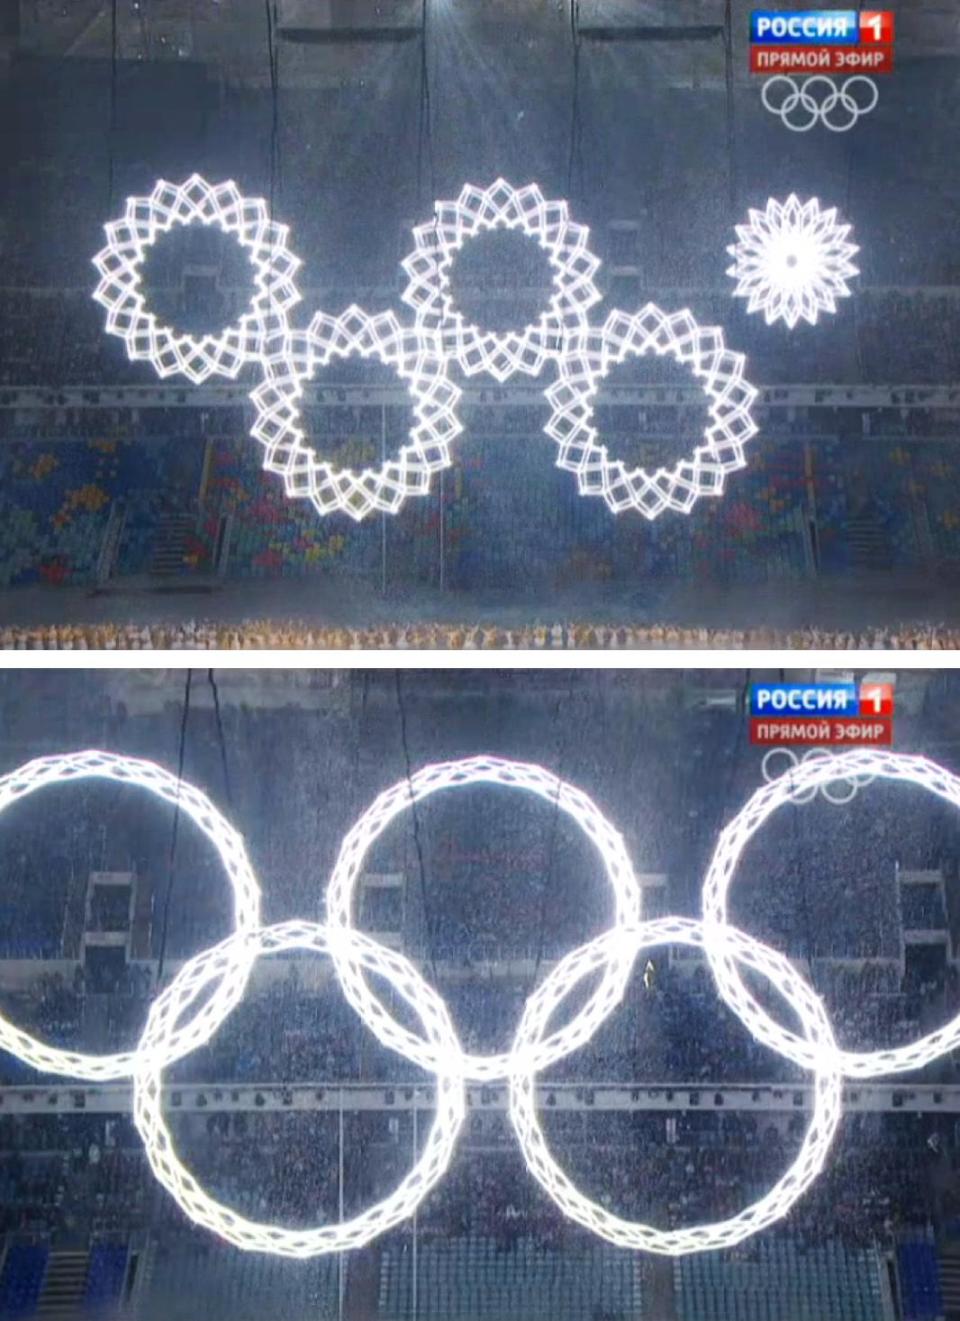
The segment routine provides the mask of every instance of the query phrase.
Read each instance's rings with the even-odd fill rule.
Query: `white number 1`
[[[865,703],[872,701],[874,705],[874,714],[878,715],[882,712],[883,692],[880,687],[864,689],[860,700]]]
[[[861,16],[864,25],[872,29],[875,40],[879,42],[882,36],[882,18],[880,14],[862,15]]]

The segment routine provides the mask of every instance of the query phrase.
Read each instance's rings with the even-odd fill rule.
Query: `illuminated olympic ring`
[[[845,805],[855,798],[859,789],[866,787],[874,780],[875,776],[860,774],[841,781],[826,783],[806,789],[795,791],[790,794],[791,801],[800,804],[809,803],[819,794],[827,801],[835,805]],[[792,774],[801,761],[793,750],[786,747],[769,748],[762,759],[761,768],[764,781],[769,784]],[[821,758],[833,755],[825,748],[810,748],[803,754],[802,761],[805,762],[813,758]],[[771,768],[773,759],[785,756],[788,764],[781,772],[774,772]],[[832,787],[833,783],[849,784],[849,790],[838,794]]]
[[[614,514],[631,507],[651,521],[668,508],[687,514],[700,496],[721,496],[727,473],[746,467],[744,446],[758,431],[750,410],[758,391],[744,379],[745,356],[726,348],[721,327],[701,327],[687,309],[669,315],[650,302],[634,314],[613,310],[602,327],[567,337],[558,364],[558,380],[544,392],[553,410],[544,430],[558,445],[557,466],[576,475],[580,495],[600,496]],[[610,458],[592,422],[593,405],[603,377],[629,357],[648,354],[669,355],[692,372],[708,400],[709,422],[690,458],[680,460],[671,468],[628,468],[621,460]]]
[[[923,757],[904,755],[874,748],[864,748],[809,759],[788,774],[757,790],[735,818],[721,832],[703,885],[703,916],[706,951],[721,995],[755,1038],[804,1068],[816,1067],[818,1058],[808,1042],[776,1024],[746,988],[723,944],[730,886],[745,846],[769,817],[795,793],[863,775],[916,785],[960,809],[960,778]],[[943,1027],[904,1047],[863,1052],[839,1052],[845,1077],[867,1079],[921,1068],[960,1044],[960,1014]]]
[[[587,328],[587,311],[602,298],[593,279],[601,261],[588,249],[589,228],[570,220],[566,201],[547,201],[536,183],[518,189],[501,178],[485,189],[466,184],[456,200],[436,201],[433,219],[413,229],[415,250],[401,262],[409,280],[401,299],[415,310],[417,328],[439,332],[446,352],[467,376],[486,371],[501,383],[518,372],[538,376],[546,361],[557,356],[564,333]],[[455,257],[469,239],[496,229],[519,231],[536,242],[548,258],[552,271],[553,292],[547,311],[520,332],[486,333],[457,311],[450,292],[450,273]]]
[[[106,331],[124,339],[130,360],[151,362],[161,379],[180,371],[198,385],[214,375],[235,378],[246,363],[260,360],[266,336],[287,329],[287,313],[301,298],[292,280],[301,264],[287,247],[288,228],[271,221],[264,198],[244,198],[233,181],[212,185],[196,173],[179,185],[160,179],[148,197],[128,197],[123,217],[104,226],[108,244],[92,260],[101,277],[92,298],[107,309]],[[245,251],[254,271],[256,290],[247,313],[216,335],[192,336],[165,326],[146,308],[142,286],[142,267],[149,249],[175,226],[199,225],[215,227],[234,237]]]
[[[466,1080],[507,1080],[511,1118],[530,1171],[569,1217],[615,1245],[672,1255],[732,1246],[783,1217],[821,1171],[840,1117],[842,1080],[918,1069],[960,1044],[960,1017],[910,1046],[864,1053],[845,1052],[836,1043],[821,1001],[788,959],[727,923],[727,893],[744,847],[768,817],[795,792],[870,776],[917,784],[960,809],[960,779],[926,759],[861,748],[834,756],[820,751],[758,791],[720,835],[704,884],[702,921],[676,917],[640,920],[640,890],[621,837],[584,793],[537,766],[487,756],[431,765],[380,795],[344,839],[327,894],[328,925],[296,920],[259,928],[259,891],[241,840],[202,794],[151,763],[95,751],[41,758],[0,779],[0,810],[38,788],[93,776],[138,785],[183,808],[218,848],[236,893],[236,930],[228,939],[190,959],[152,1005],[136,1052],[102,1058],[55,1051],[0,1019],[0,1046],[38,1068],[89,1080],[133,1075],[134,1115],[152,1170],[189,1218],[241,1248],[300,1258],[360,1247],[409,1216],[447,1169],[464,1116]],[[811,1122],[793,1165],[762,1198],[725,1221],[666,1231],[623,1219],[582,1195],[555,1161],[537,1119],[536,1074],[584,1045],[621,1002],[639,951],[662,944],[680,944],[704,950],[722,998],[756,1040],[814,1074]],[[349,1220],[305,1230],[248,1220],[211,1197],[180,1161],[162,1113],[163,1069],[210,1039],[242,995],[257,957],[287,950],[308,950],[331,958],[345,995],[380,1042],[436,1076],[425,1093],[436,1115],[421,1154],[391,1195]],[[353,893],[368,848],[398,813],[440,790],[473,784],[525,789],[574,819],[601,854],[615,897],[615,922],[609,930],[562,958],[528,1000],[511,1050],[503,1055],[475,1056],[463,1051],[443,1001],[407,959],[350,926]],[[738,972],[741,965],[765,978],[786,999],[800,1025],[801,1036],[777,1024],[755,999]],[[424,1037],[408,1032],[366,985],[364,973],[383,977],[420,1021]],[[563,1001],[591,976],[596,985],[577,1013],[558,1030],[550,1028]]]
[[[358,932],[333,931],[306,921],[290,921],[251,933],[238,933],[191,959],[152,1006],[140,1044],[134,1080],[134,1119],[155,1175],[189,1217],[240,1248],[302,1258],[360,1247],[409,1217],[446,1171],[465,1113],[464,1079],[459,1067],[460,1047],[445,1005],[406,958]],[[163,1060],[168,1057],[180,1015],[202,994],[239,971],[246,973],[253,956],[293,950],[332,954],[335,946],[365,969],[383,977],[421,1021],[439,1063],[432,1092],[436,1115],[415,1165],[387,1198],[347,1221],[310,1229],[293,1229],[245,1219],[207,1194],[178,1158],[162,1110]],[[393,1046],[382,1011],[364,1020],[383,1044]]]
[[[319,311],[305,332],[295,331],[268,340],[263,359],[264,381],[250,394],[257,414],[251,433],[265,448],[264,469],[283,476],[288,497],[309,499],[321,516],[339,509],[358,522],[373,510],[395,514],[407,497],[428,495],[432,474],[451,466],[450,445],[462,429],[454,411],[462,392],[447,379],[447,365],[437,336],[400,326],[393,311],[371,316],[355,305],[335,319]],[[306,439],[301,424],[301,405],[304,383],[334,358],[343,359],[355,355],[375,358],[394,369],[407,386],[412,399],[415,422],[396,458],[358,472],[321,459]]]
[[[651,519],[667,508],[687,512],[700,495],[721,495],[727,473],[746,466],[742,447],[757,431],[749,410],[757,391],[742,380],[744,357],[725,348],[720,328],[700,328],[688,311],[669,316],[649,305],[633,316],[613,311],[600,328],[589,326],[588,312],[602,298],[593,279],[601,263],[588,247],[589,229],[570,219],[567,202],[547,199],[534,182],[518,189],[501,178],[485,189],[466,184],[456,200],[436,201],[434,219],[413,229],[415,248],[402,262],[408,281],[401,300],[414,310],[413,326],[403,324],[392,310],[373,317],[353,306],[337,316],[318,311],[305,330],[289,326],[288,312],[301,298],[292,281],[301,263],[287,249],[288,228],[271,221],[264,200],[244,198],[233,182],[211,184],[196,173],[179,185],[160,179],[149,196],[128,198],[124,216],[105,225],[108,244],[92,259],[101,277],[92,297],[107,309],[106,330],[124,340],[130,359],[150,362],[162,378],[179,372],[197,384],[214,375],[235,377],[246,363],[260,367],[261,382],[250,395],[257,413],[251,435],[263,448],[263,469],[282,477],[288,497],[309,500],[321,517],[339,510],[358,522],[374,512],[397,513],[408,496],[428,495],[432,474],[451,466],[450,445],[463,430],[455,411],[462,394],[447,376],[453,362],[469,377],[485,371],[501,382],[518,372],[536,377],[548,361],[558,363],[559,380],[548,394],[555,411],[546,431],[560,445],[559,465],[576,473],[581,494],[602,495],[611,510],[635,508]],[[693,371],[710,399],[711,421],[690,459],[649,474],[610,459],[589,422],[593,394],[612,363],[649,351],[670,354]],[[164,326],[146,306],[141,273],[148,250],[177,224],[219,227],[244,247],[256,274],[256,291],[247,314],[218,334],[195,337]],[[397,456],[359,469],[338,466],[307,441],[302,424],[302,392],[317,370],[351,355],[380,358],[406,382],[416,420]],[[550,263],[552,290],[547,309],[522,331],[486,332],[469,323],[453,304],[449,279],[456,256],[469,240],[498,228],[520,232],[538,245]]]
[[[535,1070],[519,1063],[511,1076],[511,1116],[528,1168],[558,1206],[577,1223],[617,1246],[671,1255],[731,1247],[781,1219],[820,1173],[840,1119],[842,1077],[835,1040],[822,1003],[785,957],[728,925],[719,942],[726,958],[762,975],[783,995],[803,1025],[815,1072],[812,1119],[794,1162],[761,1199],[725,1221],[666,1231],[622,1218],[581,1194],[551,1155],[536,1115]],[[706,950],[705,932],[699,922],[668,916],[631,929],[615,928],[567,955],[528,1000],[513,1048],[518,1060],[536,1049],[558,1007],[581,981],[628,953],[632,962],[641,950],[664,944],[678,944]],[[616,1001],[607,999],[604,1016],[616,1009]]]
[[[190,818],[215,847],[226,872],[234,897],[234,926],[239,933],[255,930],[260,923],[260,890],[241,837],[202,792],[150,761],[92,750],[35,759],[0,778],[0,812],[44,786],[99,779],[146,790]],[[41,1072],[94,1081],[131,1077],[138,1052],[92,1055],[59,1049],[45,1044],[0,1016],[0,1046]],[[247,969],[239,964],[226,975],[190,1021],[171,1035],[165,1046],[162,1060],[165,1064],[199,1047],[209,1039],[242,998],[247,984]]]
[[[834,79],[818,74],[805,78],[799,88],[795,79],[782,73],[767,80],[762,87],[762,101],[768,111],[779,116],[786,127],[796,132],[807,132],[819,122],[834,132],[848,131],[857,123],[861,115],[869,114],[875,107],[879,98],[879,90],[874,80],[864,75],[854,75],[845,79],[839,89]],[[849,91],[850,86],[857,83],[866,84],[872,97],[866,105],[861,106]],[[770,104],[769,93],[774,84],[785,83],[792,89],[778,106]],[[820,102],[808,89],[815,84],[825,84],[829,93]],[[838,122],[830,118],[838,105],[849,119]],[[790,117],[799,105],[807,118],[798,123]]]
[[[332,930],[351,930],[354,900],[369,849],[399,814],[437,792],[479,784],[491,784],[531,793],[574,820],[598,850],[613,893],[616,928],[640,921],[642,895],[622,838],[585,793],[536,765],[485,756],[429,765],[380,794],[344,838],[326,893],[327,921]],[[579,1033],[592,1035],[602,1018],[601,1004],[621,996],[631,973],[632,957],[610,960],[602,980],[570,1022],[549,1035],[528,1058],[531,1065],[541,1070],[570,1052]],[[346,998],[363,1019],[380,1011],[379,1003],[351,958],[334,948],[331,952]],[[506,1079],[517,1060],[516,1050],[486,1056],[464,1053],[460,1064],[468,1081],[488,1082]],[[388,1016],[386,1029],[394,1049],[427,1070],[435,1071],[440,1063],[432,1046]]]

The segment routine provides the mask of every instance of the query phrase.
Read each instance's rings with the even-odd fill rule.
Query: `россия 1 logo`
[[[817,745],[890,745],[892,741],[892,720],[894,708],[894,690],[892,684],[871,681],[860,683],[814,683],[810,684],[756,683],[751,685],[750,716],[750,743],[758,745],[778,745],[786,743]]]
[[[880,74],[893,72],[894,16],[893,11],[851,10],[759,11],[751,13],[750,46],[750,70],[761,74],[800,72]]]

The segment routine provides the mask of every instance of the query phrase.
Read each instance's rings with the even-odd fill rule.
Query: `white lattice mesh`
[[[450,445],[463,429],[455,412],[462,392],[448,380],[445,358],[436,335],[402,326],[392,311],[372,316],[353,305],[337,318],[318,312],[307,330],[277,336],[269,341],[263,359],[265,379],[250,395],[258,414],[251,434],[264,446],[264,470],[282,475],[288,497],[309,499],[321,516],[338,510],[358,521],[374,511],[396,513],[407,497],[428,495],[433,474],[451,465]],[[300,415],[304,383],[334,359],[353,356],[373,357],[394,369],[409,389],[415,419],[408,440],[396,457],[377,467],[356,471],[320,458],[305,436]]]
[[[667,943],[707,949],[707,935],[699,923],[675,916],[644,923],[633,929],[613,929],[564,957],[528,1001],[514,1045],[514,1069],[511,1079],[511,1117],[529,1170],[563,1212],[585,1228],[618,1246],[670,1255],[730,1247],[781,1219],[820,1173],[840,1119],[842,1078],[832,1031],[820,1000],[784,957],[730,926],[708,936],[725,957],[758,972],[782,993],[804,1027],[815,1073],[811,1121],[795,1161],[767,1194],[733,1217],[718,1222],[665,1231],[622,1218],[584,1196],[554,1160],[536,1116],[535,1073],[524,1061],[535,1051],[557,1007],[583,979],[628,955],[632,964],[639,951]],[[603,1016],[616,1008],[620,996],[608,994]],[[584,1045],[590,1033],[579,1033],[575,1045]],[[739,993],[737,1007],[742,1014],[743,995]]]
[[[330,930],[310,922],[292,921],[252,932],[238,933],[189,961],[153,1005],[140,1045],[134,1083],[134,1118],[154,1173],[189,1218],[240,1248],[299,1258],[359,1248],[408,1217],[446,1171],[465,1113],[464,1080],[458,1068],[462,1052],[444,1004],[407,959],[359,933]],[[429,1089],[436,1113],[417,1162],[390,1196],[349,1220],[310,1229],[296,1229],[248,1220],[212,1198],[179,1160],[162,1111],[163,1058],[168,1057],[179,1019],[210,986],[246,973],[256,956],[299,949],[332,955],[334,947],[359,966],[386,979],[420,1019],[437,1062],[436,1079]],[[366,1020],[383,1045],[393,1046],[393,1036],[386,1015],[377,1005]]]
[[[213,185],[196,173],[178,185],[160,179],[148,197],[128,197],[123,218],[105,224],[107,244],[92,260],[101,278],[92,297],[107,310],[106,330],[124,339],[130,360],[151,362],[162,379],[179,372],[196,384],[214,376],[236,377],[245,364],[260,361],[267,336],[287,330],[287,313],[301,299],[293,281],[301,262],[287,248],[288,228],[271,221],[264,199],[243,197],[232,180]],[[192,336],[163,325],[145,304],[141,274],[147,251],[176,225],[213,226],[234,237],[245,252],[253,269],[256,290],[247,313],[216,335]]]
[[[466,184],[456,200],[436,201],[434,219],[413,229],[415,249],[402,263],[409,280],[402,297],[415,311],[417,328],[440,333],[444,352],[469,376],[485,371],[501,382],[519,372],[536,376],[548,360],[556,357],[563,332],[576,328],[586,329],[586,313],[601,297],[593,278],[601,262],[588,250],[589,229],[570,220],[566,201],[547,201],[536,183],[518,189],[501,178],[485,189]],[[498,229],[514,230],[526,235],[544,251],[552,269],[553,290],[547,311],[521,331],[498,333],[483,330],[467,321],[454,305],[450,288],[450,272],[457,253],[477,234]]]
[[[615,514],[632,507],[651,521],[667,509],[688,514],[699,497],[722,495],[726,474],[746,466],[744,446],[758,431],[750,411],[758,391],[744,380],[745,356],[727,349],[720,327],[700,327],[688,309],[669,315],[650,302],[635,314],[612,311],[603,326],[567,336],[558,364],[558,379],[544,392],[553,412],[544,430],[558,445],[557,466],[576,475],[580,494],[601,497]],[[593,423],[593,406],[602,381],[614,365],[651,352],[659,356],[668,355],[691,370],[708,400],[709,421],[702,440],[689,459],[651,471],[641,467],[629,468],[620,460],[611,458]]]
[[[744,848],[774,811],[798,793],[865,776],[917,785],[960,809],[960,779],[924,757],[908,756],[874,748],[862,748],[804,761],[788,774],[757,790],[733,820],[721,832],[703,886],[703,918],[707,941],[706,948],[722,997],[739,1014],[752,1035],[804,1068],[816,1067],[815,1053],[809,1042],[780,1027],[745,988],[733,961],[723,951],[722,935],[726,928],[729,891]],[[840,1060],[844,1075],[851,1078],[872,1078],[922,1068],[960,1043],[960,1014],[943,1027],[908,1046],[865,1052],[840,1051]]]
[[[45,786],[97,778],[144,789],[179,810],[191,819],[216,848],[234,894],[234,923],[238,931],[254,930],[260,922],[260,890],[242,839],[202,792],[150,761],[93,750],[38,758],[0,778],[0,811]],[[131,1076],[137,1052],[123,1052],[100,1056],[58,1049],[40,1041],[0,1016],[0,1046],[36,1069],[73,1078],[100,1081]],[[247,983],[247,970],[239,966],[219,985],[200,1011],[171,1037],[167,1062],[196,1048],[209,1038],[242,997]]]
[[[622,838],[587,795],[539,766],[483,755],[463,760],[429,765],[380,794],[345,837],[326,893],[327,920],[332,929],[350,929],[354,897],[368,850],[396,816],[436,792],[479,784],[495,784],[532,793],[573,819],[599,851],[614,895],[615,919],[618,924],[640,921],[642,896]],[[541,1069],[569,1052],[578,1031],[594,1031],[602,1017],[599,1008],[607,993],[621,994],[630,970],[626,962],[613,960],[605,973],[601,989],[589,997],[576,1017],[540,1044],[532,1058]],[[377,1000],[352,960],[334,949],[333,960],[347,998],[362,1018],[377,1011]],[[492,1081],[506,1077],[512,1064],[510,1052],[488,1055],[464,1054],[463,1067],[467,1080]],[[438,1062],[428,1043],[389,1018],[391,1042],[397,1051],[427,1069],[433,1070]]]

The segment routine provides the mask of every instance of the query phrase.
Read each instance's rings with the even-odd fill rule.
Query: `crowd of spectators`
[[[758,649],[855,651],[876,649],[915,651],[960,650],[960,629],[946,621],[845,630],[814,627],[774,628],[689,627],[671,623],[611,625],[588,621],[501,627],[484,624],[430,622],[419,624],[378,625],[362,628],[292,619],[265,619],[236,622],[200,619],[156,624],[100,622],[96,623],[0,624],[0,649],[25,650],[260,650],[527,650],[582,649],[615,650],[700,649],[741,651]]]

